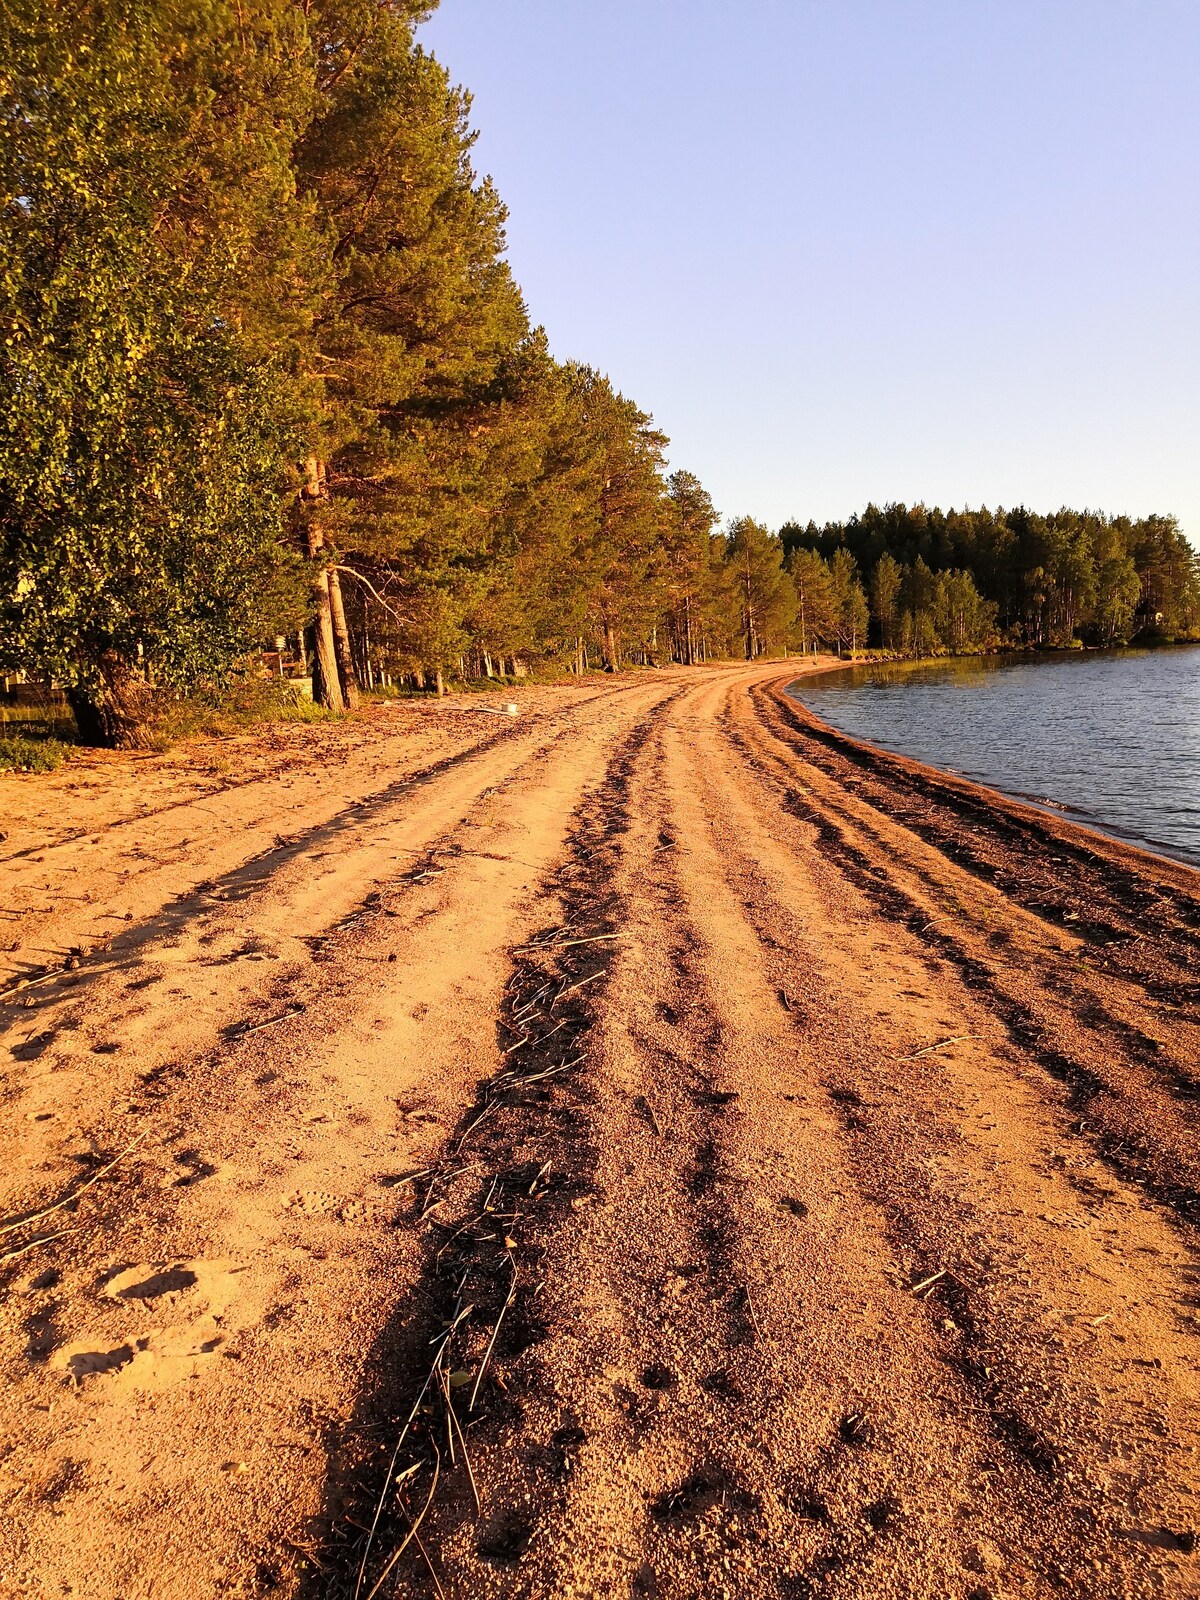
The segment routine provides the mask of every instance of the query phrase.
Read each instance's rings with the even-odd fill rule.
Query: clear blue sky
[[[473,92],[479,171],[492,173],[510,209],[510,259],[535,321],[545,324],[555,353],[599,366],[670,434],[672,463],[697,472],[725,515],[749,513],[769,522],[845,516],[870,500],[1176,512],[1194,543],[1200,532],[1200,0],[444,0],[421,38]]]

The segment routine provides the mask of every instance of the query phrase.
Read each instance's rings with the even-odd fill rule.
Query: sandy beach
[[[795,662],[736,667],[659,670],[514,692],[515,718],[478,696],[379,704],[357,719],[194,742],[166,755],[83,754],[55,774],[0,779],[2,1353],[0,1594],[50,1600],[201,1600],[221,1596],[614,1596],[973,1600],[1200,1595],[1200,874],[832,731],[785,694]]]

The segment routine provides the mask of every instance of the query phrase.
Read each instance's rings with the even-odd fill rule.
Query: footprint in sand
[[[262,1288],[245,1278],[248,1269],[220,1260],[138,1264],[117,1270],[101,1284],[101,1303],[107,1307],[108,1332],[74,1340],[56,1350],[49,1363],[77,1387],[102,1378],[104,1390],[158,1391],[198,1375],[222,1354],[232,1336],[261,1319]],[[113,1338],[113,1312],[118,1312],[117,1336]]]
[[[309,1217],[323,1217],[349,1224],[393,1224],[396,1219],[396,1208],[321,1191],[305,1191],[294,1194],[284,1201],[283,1210]]]

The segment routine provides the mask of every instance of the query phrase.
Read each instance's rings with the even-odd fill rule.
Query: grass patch
[[[192,737],[228,735],[264,724],[283,722],[315,723],[338,719],[338,714],[314,703],[285,680],[248,678],[221,689],[205,690],[163,706],[146,741],[150,748],[164,750],[178,740]]]
[[[41,736],[25,733],[11,733],[0,737],[0,771],[12,771],[34,773],[48,772],[57,769],[71,754],[72,746],[52,736]]]

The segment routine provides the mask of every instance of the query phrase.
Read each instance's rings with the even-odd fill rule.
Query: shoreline
[[[1122,834],[1115,824],[1107,825],[1101,820],[1086,820],[1081,809],[1066,802],[1040,801],[1032,796],[1002,787],[998,781],[974,777],[871,741],[822,718],[805,703],[795,696],[809,717],[850,746],[903,762],[911,763],[941,777],[949,783],[957,783],[983,790],[1005,803],[1063,823],[1151,861],[1179,866],[1191,872],[1200,872],[1200,864],[1173,853],[1170,847]],[[975,661],[977,657],[949,657],[904,663],[915,670],[934,669],[960,661]],[[874,665],[892,667],[901,663],[854,662],[853,668],[867,671]],[[1044,657],[1023,655],[1021,660],[1035,666]]]

